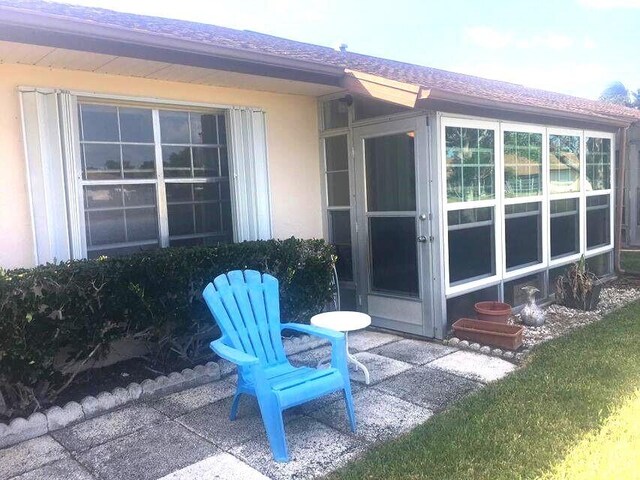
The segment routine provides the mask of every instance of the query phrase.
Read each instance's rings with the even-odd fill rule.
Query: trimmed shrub
[[[73,374],[53,365],[55,357],[64,351],[67,364],[85,363],[104,356],[114,341],[126,338],[135,338],[148,342],[157,362],[184,361],[197,362],[210,353],[208,344],[219,333],[201,295],[204,286],[219,274],[236,269],[253,269],[274,275],[279,281],[282,321],[304,321],[311,315],[320,311],[332,295],[333,249],[322,240],[301,240],[292,238],[282,241],[274,240],[226,244],[210,247],[170,248],[147,251],[124,257],[74,261],[0,272],[0,392],[11,405],[21,410],[37,404],[47,405],[72,382]]]

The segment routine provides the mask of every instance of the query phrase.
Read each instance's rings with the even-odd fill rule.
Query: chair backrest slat
[[[259,358],[260,362],[267,365],[286,361],[280,330],[279,292],[277,279],[267,274],[261,275],[258,271],[247,270],[243,271],[232,271],[218,277],[206,287],[203,293],[205,300],[224,335],[228,337],[233,347]]]

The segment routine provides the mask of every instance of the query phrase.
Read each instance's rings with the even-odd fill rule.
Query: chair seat
[[[291,366],[291,370],[284,374],[269,379],[273,393],[278,397],[281,408],[288,408],[305,402],[318,397],[344,388],[344,381],[340,371],[334,368],[318,369],[306,367],[295,367]]]

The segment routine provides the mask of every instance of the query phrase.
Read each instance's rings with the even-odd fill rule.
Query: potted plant
[[[586,265],[584,254],[579,261],[569,266],[563,274],[559,276],[556,282],[556,299],[558,303],[567,307],[586,311],[593,310],[599,302],[602,285],[598,280],[595,274],[589,271]]]
[[[480,320],[501,323],[507,323],[511,313],[512,309],[510,305],[499,301],[483,301],[475,304],[474,307],[477,319]]]

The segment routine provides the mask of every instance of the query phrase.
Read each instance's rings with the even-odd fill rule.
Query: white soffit
[[[342,88],[283,79],[218,70],[124,57],[10,42],[0,40],[0,64],[23,64],[62,69],[86,71],[105,74],[145,78],[168,81],[265,91],[279,93],[318,96],[341,91]]]

